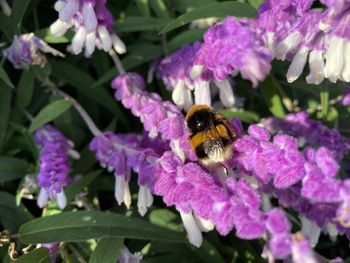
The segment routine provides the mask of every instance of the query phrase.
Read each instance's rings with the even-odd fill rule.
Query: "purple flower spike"
[[[84,48],[85,50],[85,55],[90,57],[96,48],[108,52],[113,49],[120,54],[127,52],[125,46],[121,39],[116,35],[112,27],[115,21],[110,11],[106,7],[106,0],[58,0],[55,5],[55,9],[59,14],[59,18],[50,27],[51,32],[55,37],[63,36],[69,28],[73,27],[76,32],[72,40],[72,44],[67,48],[74,54],[80,54]]]
[[[46,64],[46,56],[42,53],[50,53],[56,56],[64,57],[64,55],[58,51],[52,48],[48,45],[42,40],[34,35],[32,32],[28,34],[24,34],[19,36],[15,36],[11,46],[4,50],[4,55],[12,64],[16,69],[22,69],[27,68],[31,65],[38,65],[42,67]]]
[[[237,104],[237,99],[233,92],[233,90],[228,80],[224,80],[220,81],[213,79],[211,71],[201,68],[198,71],[194,65],[194,61],[202,45],[198,41],[192,45],[186,45],[181,48],[168,57],[161,60],[156,66],[156,74],[161,78],[168,89],[172,91],[172,101],[181,109],[187,110],[195,104],[202,104],[211,105],[211,99],[210,84],[214,84],[218,88],[220,99],[224,107],[231,107]]]
[[[223,22],[214,26],[207,31],[204,36],[204,43],[201,47],[195,60],[194,65],[202,66],[204,69],[208,69],[214,73],[215,80],[226,80],[228,76],[240,72],[243,78],[248,79],[252,82],[255,88],[259,82],[263,80],[270,70],[271,66],[270,67],[271,56],[263,41],[259,37],[250,27],[248,21],[244,20],[239,21],[232,17],[227,17]]]
[[[283,30],[276,28],[275,34],[279,36],[275,50],[275,54],[277,58],[282,60],[291,59],[292,61],[286,76],[288,82],[294,82],[301,74],[307,61],[309,62],[310,73],[306,78],[307,83],[319,84],[326,78],[335,83],[339,79],[348,82],[350,81],[350,57],[347,55],[350,47],[349,42],[350,37],[349,30],[349,25],[350,13],[349,9],[350,3],[346,1],[324,1],[327,7],[322,11],[310,9],[309,0],[305,6],[308,10],[301,15],[297,15],[292,19],[291,23],[281,22],[289,26]],[[266,6],[268,15],[274,7],[272,3],[270,6]]]
[[[141,76],[136,73],[126,73],[115,78],[111,84],[112,88],[116,90],[115,94],[115,98],[121,101],[126,108],[130,109],[135,116],[140,117],[141,122],[144,124],[144,128],[148,133],[151,138],[156,138],[159,134],[165,140],[170,140],[171,148],[184,160],[186,156],[190,156],[192,151],[188,143],[182,145],[182,140],[187,142],[188,132],[185,126],[184,116],[177,107],[168,102],[163,102],[158,94],[148,92],[144,90],[145,84]]]
[[[297,137],[304,139],[308,145],[313,147],[322,146],[326,148],[331,151],[332,155],[337,158],[337,160],[341,159],[344,153],[350,150],[350,140],[346,138],[341,136],[338,130],[329,128],[320,122],[309,118],[306,112],[294,113],[289,114],[283,119],[272,117],[267,119],[262,122],[262,126],[266,129],[271,133],[281,132]]]
[[[69,174],[71,169],[69,161],[68,154],[72,152],[72,144],[66,139],[62,133],[50,125],[45,125],[45,126],[37,130],[35,134],[35,140],[40,149],[40,168],[38,176],[38,184],[41,189],[37,202],[39,207],[43,207],[47,204],[48,198],[56,201],[58,206],[62,209],[66,206],[67,202],[63,189],[64,186],[68,185],[70,181]]]

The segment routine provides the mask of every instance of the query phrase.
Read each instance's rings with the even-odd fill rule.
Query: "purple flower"
[[[306,78],[307,83],[320,84],[327,77],[331,82],[335,82],[339,79],[348,82],[350,81],[350,60],[346,54],[348,54],[348,47],[349,33],[348,22],[350,15],[349,9],[350,3],[342,1],[325,1],[328,8],[320,12],[319,10],[310,10],[298,18],[287,31],[284,36],[278,43],[276,49],[276,57],[280,59],[292,59],[292,62],[287,73],[287,78],[288,82],[292,82],[300,76],[307,61],[309,59],[310,74]]]
[[[186,141],[189,134],[185,126],[185,122],[184,117],[180,110],[172,104],[168,102],[163,102],[157,93],[149,93],[144,90],[145,84],[141,76],[136,73],[125,73],[127,74],[120,75],[113,80],[111,86],[116,90],[115,94],[115,98],[121,101],[126,108],[130,109],[135,116],[140,117],[141,122],[144,124],[144,128],[148,133],[149,137],[156,138],[159,134],[163,140],[171,140],[170,145],[174,152],[176,152],[183,159],[187,156],[193,156],[192,150],[188,144],[184,145],[180,145],[182,141]]]
[[[55,4],[55,9],[59,14],[59,19],[54,22],[50,27],[50,30],[53,35],[58,37],[64,35],[69,28],[73,27],[76,32],[72,40],[72,44],[69,48],[74,54],[78,54],[82,52],[83,48],[85,49],[85,53],[88,57],[93,53],[96,47],[107,52],[113,48],[116,52],[121,54],[126,52],[124,43],[121,40],[115,33],[112,27],[114,23],[114,19],[110,11],[106,7],[106,0],[58,0]]]
[[[69,161],[68,154],[72,153],[76,156],[77,155],[72,149],[72,143],[66,139],[62,133],[50,125],[45,125],[45,126],[37,130],[35,134],[35,140],[40,150],[40,161],[39,166],[40,168],[38,176],[38,186],[41,188],[37,202],[39,207],[44,207],[47,203],[49,198],[56,201],[58,206],[62,209],[66,206],[67,202],[63,189],[64,186],[68,185],[70,181],[69,174],[71,169]]]
[[[320,122],[309,118],[307,112],[300,112],[298,113],[293,113],[289,114],[283,119],[272,117],[268,118],[262,122],[262,126],[266,129],[271,133],[282,132],[299,138],[300,141],[305,140],[308,145],[313,147],[320,146],[325,147],[331,151],[334,157],[340,159],[345,152],[350,150],[350,143],[349,139],[341,136],[338,130],[329,128]]]
[[[295,139],[286,135],[279,135],[274,137],[273,142],[269,142],[270,136],[263,128],[253,125],[252,125],[248,129],[249,134],[238,139],[234,144],[234,148],[237,153],[234,157],[236,165],[243,173],[247,172],[253,175],[263,183],[266,184],[273,178],[274,186],[278,188],[286,188],[296,183],[305,175],[304,168],[304,159],[302,155],[298,150],[298,147]]]
[[[314,253],[307,239],[300,233],[296,233],[293,237],[292,244],[292,258],[293,262],[298,263],[302,263],[306,262],[311,263],[315,263],[319,262],[316,258]]]
[[[348,179],[343,182],[343,185],[340,191],[340,195],[341,203],[337,211],[337,220],[342,226],[346,228],[350,228],[350,180]]]
[[[34,35],[32,32],[28,34],[24,34],[19,36],[15,36],[11,46],[4,50],[4,55],[12,64],[16,69],[22,69],[27,68],[31,65],[38,65],[42,67],[46,64],[46,58],[44,53],[50,53],[56,56],[64,57],[64,55],[58,51],[52,48],[48,45],[42,40]]]
[[[256,29],[258,33],[262,35],[266,44],[269,48],[273,55],[274,54],[277,42],[281,40],[296,21],[308,11],[313,1],[313,0],[302,1],[296,0],[279,1],[277,0],[266,0],[260,5],[259,9],[259,13],[257,17],[252,21],[252,26]]]
[[[281,206],[292,208],[301,214],[304,228],[309,224],[315,229],[315,235],[304,230],[306,236],[310,239],[304,247],[316,244],[319,232],[330,224],[335,216],[339,205],[345,199],[340,195],[343,184],[336,176],[339,166],[332,151],[324,147],[316,149],[308,147],[302,152],[297,138],[284,134],[271,135],[266,129],[256,125],[249,126],[247,135],[242,135],[241,126],[236,121],[234,126],[241,135],[233,144],[235,152],[232,159],[226,165],[226,169],[220,167],[213,171],[208,172],[198,164],[189,160],[191,151],[186,151],[189,145],[187,139],[188,133],[184,125],[184,117],[180,111],[169,102],[164,102],[158,95],[145,91],[145,85],[141,77],[133,72],[116,77],[111,84],[116,91],[115,97],[136,116],[140,118],[150,138],[160,138],[171,147],[171,151],[165,147],[163,152],[155,151],[153,144],[141,146],[141,140],[127,138],[119,135],[104,135],[113,141],[112,148],[102,143],[101,151],[106,153],[100,155],[95,142],[91,145],[102,165],[106,163],[114,167],[120,166],[123,174],[129,168],[138,173],[139,195],[138,207],[141,214],[145,213],[151,204],[152,194],[161,196],[166,205],[175,207],[179,211],[191,243],[199,247],[202,242],[202,232],[216,228],[221,235],[225,235],[235,228],[237,237],[248,239],[267,237],[268,241],[265,252],[273,258],[283,259],[293,254],[295,258],[304,245],[299,244],[290,232],[291,226],[282,210],[273,209],[266,213],[261,211],[260,207],[266,208],[262,197],[276,196]],[[336,136],[325,128],[321,135],[332,141]],[[111,161],[113,155],[117,156],[115,161]],[[326,134],[332,134],[332,139]],[[339,215],[345,214],[340,210]],[[231,168],[237,168],[234,172]]]
[[[41,244],[41,247],[47,248],[49,250],[50,258],[51,262],[54,263],[55,263],[59,255],[59,243],[44,243],[46,244]]]
[[[350,87],[348,87],[344,92],[342,96],[342,100],[341,102],[343,106],[349,106],[350,104]]]
[[[269,247],[275,258],[282,259],[291,254],[291,249],[292,237],[290,233],[291,226],[283,210],[277,209],[271,209],[267,214],[266,227],[271,236],[269,243]]]
[[[211,105],[211,100],[210,83],[214,84],[219,89],[219,96],[222,103],[225,107],[231,107],[237,104],[237,99],[234,94],[231,86],[228,80],[224,80],[220,81],[213,79],[211,71],[204,69],[194,75],[193,74],[193,70],[191,75],[191,70],[194,66],[194,60],[202,45],[198,41],[192,45],[186,45],[176,51],[170,56],[163,59],[159,62],[156,68],[157,75],[162,79],[168,89],[172,91],[172,100],[179,108],[183,108],[187,111],[194,104],[202,104]]]
[[[268,50],[264,45],[264,43],[250,26],[248,21],[244,20],[239,21],[232,17],[227,17],[223,22],[214,26],[207,31],[204,36],[204,42],[197,54],[194,64],[199,69],[208,69],[213,72],[215,79],[220,80],[226,80],[229,75],[233,75],[240,72],[243,78],[248,79],[252,82],[255,88],[259,81],[263,80],[270,70],[270,66],[271,56]]]

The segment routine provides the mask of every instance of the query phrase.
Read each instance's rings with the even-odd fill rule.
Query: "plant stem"
[[[83,119],[94,136],[100,135],[102,133],[95,124],[89,115],[81,105],[72,97],[68,94],[61,90],[55,87],[51,87],[51,88],[53,92],[54,93],[61,96],[70,102],[71,102],[74,107],[78,112]]]
[[[116,52],[112,49],[109,52],[109,54],[111,57],[116,67],[119,72],[119,74],[124,74],[126,72]]]

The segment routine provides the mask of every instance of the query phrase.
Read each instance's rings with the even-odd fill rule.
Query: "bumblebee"
[[[216,112],[210,107],[206,105],[193,105],[187,113],[186,120],[187,127],[191,133],[189,137],[189,141],[193,150],[202,164],[207,167],[212,167],[231,158],[232,154],[232,143],[237,137],[236,133],[231,127],[229,121],[221,114]]]

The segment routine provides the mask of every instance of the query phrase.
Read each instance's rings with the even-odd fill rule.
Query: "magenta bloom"
[[[214,77],[218,80],[226,80],[229,75],[233,75],[240,72],[243,78],[248,79],[252,82],[255,88],[259,82],[263,80],[270,70],[271,66],[270,67],[271,56],[263,41],[250,26],[249,22],[245,20],[239,21],[232,17],[228,17],[221,23],[215,25],[206,32],[204,36],[204,41],[193,64],[201,66],[205,69],[208,69],[214,73]]]
[[[141,76],[136,73],[125,73],[127,74],[120,75],[113,80],[111,86],[116,90],[115,94],[115,98],[121,101],[126,108],[130,109],[135,116],[140,117],[141,122],[144,124],[144,128],[148,133],[149,137],[154,138],[160,135],[165,140],[170,140],[170,147],[183,159],[185,159],[185,155],[193,159],[193,153],[187,141],[187,138],[189,134],[185,126],[184,116],[177,107],[169,102],[164,102],[158,94],[145,91],[144,92],[145,84]]]
[[[263,127],[271,133],[282,132],[296,137],[300,140],[304,139],[308,145],[314,147],[318,147],[323,146],[330,150],[337,159],[341,159],[344,153],[350,150],[350,140],[344,137],[342,137],[337,129],[331,129],[326,126],[321,122],[309,118],[308,114],[305,112],[294,113],[286,115],[285,119],[280,119],[275,117],[271,117],[266,119],[262,122]]]
[[[63,189],[63,187],[68,185],[70,181],[69,174],[71,167],[69,161],[68,153],[72,151],[72,143],[66,139],[61,132],[50,125],[45,125],[45,126],[37,130],[35,134],[35,140],[40,149],[40,158],[38,180],[38,186],[41,188],[37,203],[39,207],[43,207],[47,204],[48,198],[57,201],[58,206],[62,209],[66,206],[67,201]]]
[[[59,19],[54,22],[50,27],[51,33],[55,36],[63,36],[69,28],[73,27],[76,32],[72,40],[72,44],[69,48],[72,53],[77,54],[81,53],[84,48],[86,56],[89,56],[93,53],[96,47],[107,52],[113,48],[117,53],[125,53],[126,49],[124,44],[114,31],[112,27],[115,21],[110,11],[106,7],[106,0],[58,0],[55,5],[55,9],[59,14]]]
[[[305,175],[304,168],[304,158],[298,150],[298,146],[295,139],[287,135],[279,135],[274,137],[273,142],[270,142],[270,136],[263,128],[253,125],[251,125],[248,130],[249,135],[244,136],[238,139],[234,144],[234,148],[237,153],[234,155],[234,159],[237,166],[242,172],[251,174],[261,181],[262,183],[267,184],[272,179],[275,187],[280,188],[286,188],[296,183]]]

